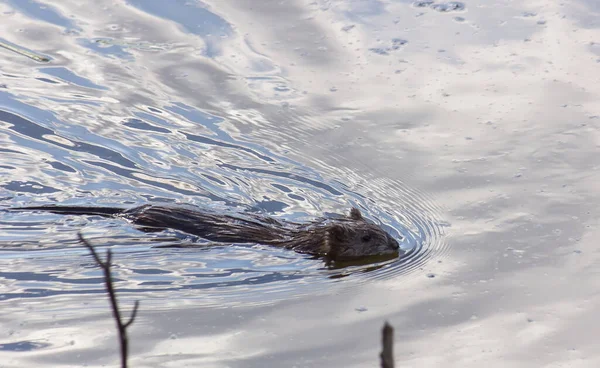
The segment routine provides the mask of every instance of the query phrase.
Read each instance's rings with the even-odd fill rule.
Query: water
[[[600,361],[595,346],[594,312],[597,306],[598,159],[599,134],[598,9],[593,1],[553,3],[398,1],[207,1],[52,2],[0,1],[3,24],[0,70],[0,208],[51,203],[133,206],[147,201],[257,211],[287,220],[304,221],[323,214],[346,213],[352,205],[402,240],[403,258],[331,269],[322,260],[259,245],[181,249],[155,247],[199,240],[178,232],[142,233],[121,219],[0,212],[0,302],[4,312],[0,318],[0,367],[114,365],[118,360],[115,332],[99,271],[76,237],[79,230],[100,250],[114,251],[116,285],[125,311],[138,299],[142,310],[131,330],[132,366],[209,366],[213,367],[324,366],[362,367],[377,364],[380,328],[387,319],[396,327],[396,359],[399,366],[596,366]]]

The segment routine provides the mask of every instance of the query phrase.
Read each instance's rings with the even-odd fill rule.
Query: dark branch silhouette
[[[78,233],[79,241],[89,249],[96,262],[103,270],[105,286],[109,296],[114,318],[117,326],[120,344],[121,358],[121,368],[127,368],[128,346],[127,328],[134,322],[139,306],[139,301],[136,300],[130,316],[127,322],[123,323],[122,318],[112,280],[111,271],[112,252],[107,250],[106,260],[104,263],[100,258],[92,245],[83,237],[81,233]]]
[[[382,350],[380,354],[381,368],[394,368],[393,348],[394,330],[392,326],[386,321],[382,330]]]

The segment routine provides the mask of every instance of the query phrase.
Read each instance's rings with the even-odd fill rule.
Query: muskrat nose
[[[388,243],[391,248],[395,250],[398,250],[399,248],[399,243],[393,238],[388,236]]]

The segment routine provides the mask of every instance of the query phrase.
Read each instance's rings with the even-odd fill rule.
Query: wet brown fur
[[[105,207],[85,207],[49,206],[16,208],[12,210],[41,210],[64,214],[85,214],[125,218],[148,231],[170,228],[198,236],[211,241],[227,243],[257,243],[292,249],[299,252],[328,257],[332,259],[351,259],[368,256],[393,256],[398,254],[399,247],[398,242],[377,225],[366,221],[358,209],[352,208],[348,217],[329,219],[322,218],[306,223],[299,223],[279,220],[255,213],[225,214],[208,210],[154,205],[144,205],[127,210],[119,208]]]

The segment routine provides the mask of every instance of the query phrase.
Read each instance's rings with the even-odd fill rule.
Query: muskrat
[[[209,210],[147,204],[129,209],[115,207],[59,206],[50,205],[44,206],[10,208],[19,211],[27,210],[44,211],[62,214],[95,215],[124,218],[141,227],[146,231],[155,231],[168,228],[199,236],[210,241],[228,243],[256,243],[291,249],[298,252],[321,256],[334,260],[352,259],[370,256],[397,256],[399,251],[399,243],[379,226],[366,220],[357,208],[352,208],[348,216],[337,218],[320,218],[307,223],[302,223],[280,220],[264,215],[254,213],[224,214]]]

